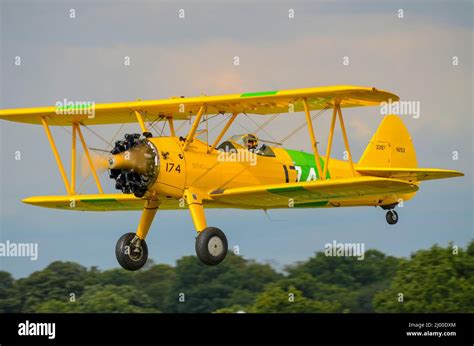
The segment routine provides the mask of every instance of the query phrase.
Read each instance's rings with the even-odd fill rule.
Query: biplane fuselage
[[[315,181],[321,178],[316,165],[314,154],[290,149],[271,147],[272,156],[264,156],[249,152],[236,143],[226,142],[233,147],[226,151],[225,142],[222,149],[208,153],[209,145],[199,140],[195,139],[187,151],[183,150],[183,141],[176,137],[158,137],[149,139],[156,149],[159,156],[159,169],[155,182],[149,189],[149,193],[156,194],[158,198],[174,199],[177,204],[188,186],[192,186],[210,206],[235,208],[250,209],[268,209],[249,199],[249,203],[233,204],[224,204],[218,201],[213,202],[213,192],[219,192],[224,190],[243,187],[282,184],[287,184],[293,182]],[[291,198],[291,192],[283,189],[275,189],[270,192],[278,195],[285,196],[284,203],[271,205],[271,208],[333,207],[354,206],[376,206],[396,203],[401,200],[406,201],[413,197],[415,193],[387,194],[374,195],[369,197],[365,196],[341,200],[328,198],[314,202],[298,202],[298,198]],[[353,174],[349,162],[332,158],[325,179],[352,178]],[[325,159],[320,158],[321,168],[324,169]]]

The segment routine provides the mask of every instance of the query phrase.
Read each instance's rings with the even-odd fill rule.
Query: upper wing
[[[431,168],[392,168],[370,167],[357,167],[356,170],[360,173],[366,174],[372,176],[412,181],[418,181],[449,178],[464,176],[464,174],[460,172],[452,170],[437,169]]]
[[[295,207],[325,206],[328,202],[335,202],[364,197],[382,195],[401,194],[414,192],[418,190],[418,187],[405,181],[373,177],[354,177],[328,180],[255,186],[214,191],[210,194],[214,201],[236,205],[251,205],[255,207],[268,208],[288,207],[289,198],[293,199]]]
[[[88,108],[81,108],[80,106],[46,107],[11,109],[0,110],[0,119],[24,123],[41,124],[41,116],[48,117],[50,125],[58,125],[65,126],[70,125],[74,122],[80,122],[86,125],[91,125],[136,122],[134,111],[140,111],[145,121],[155,121],[162,117],[172,117],[177,120],[184,120],[197,113],[202,104],[206,106],[205,114],[214,114],[226,112],[256,114],[266,114],[289,113],[291,104],[292,111],[297,112],[304,110],[302,99],[306,97],[310,110],[317,110],[333,106],[335,100],[339,101],[341,107],[373,106],[390,99],[394,102],[399,100],[399,97],[391,93],[367,87],[349,86],[332,86],[287,90],[222,95],[218,96],[178,97],[160,100],[125,102],[102,104],[95,104]]]

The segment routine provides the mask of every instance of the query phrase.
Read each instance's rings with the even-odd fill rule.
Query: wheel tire
[[[386,220],[388,224],[393,225],[397,223],[398,221],[398,215],[396,211],[394,210],[388,210],[386,214]]]
[[[223,261],[227,254],[228,246],[227,240],[225,234],[219,229],[215,227],[208,227],[199,233],[196,239],[195,248],[198,259],[204,264],[211,266],[216,265]]]
[[[135,271],[143,267],[147,260],[148,254],[148,249],[145,240],[141,240],[140,247],[140,253],[135,255],[131,247],[131,241],[135,238],[136,234],[134,233],[127,233],[122,235],[117,242],[115,250],[117,260],[120,265],[125,269],[131,271]]]

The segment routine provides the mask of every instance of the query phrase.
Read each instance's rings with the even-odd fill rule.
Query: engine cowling
[[[144,196],[150,186],[152,186],[158,177],[160,161],[158,151],[154,145],[147,139],[149,137],[146,132],[145,135],[135,134],[126,134],[123,140],[116,141],[114,147],[111,152],[112,156],[108,161],[109,171],[110,178],[115,180],[115,188],[127,194],[133,193],[135,196],[140,198]]]

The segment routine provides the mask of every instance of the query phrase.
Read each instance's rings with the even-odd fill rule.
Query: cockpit
[[[257,139],[256,146],[253,148],[249,148],[248,144],[248,137],[252,136],[256,138],[256,136],[251,134],[241,134],[237,135],[233,135],[220,144],[216,149],[227,152],[237,152],[240,150],[248,150],[260,156],[275,157],[275,155],[272,149],[268,144],[278,145],[282,145],[279,143],[273,142],[266,140],[261,139]],[[253,140],[253,138],[250,139]]]

